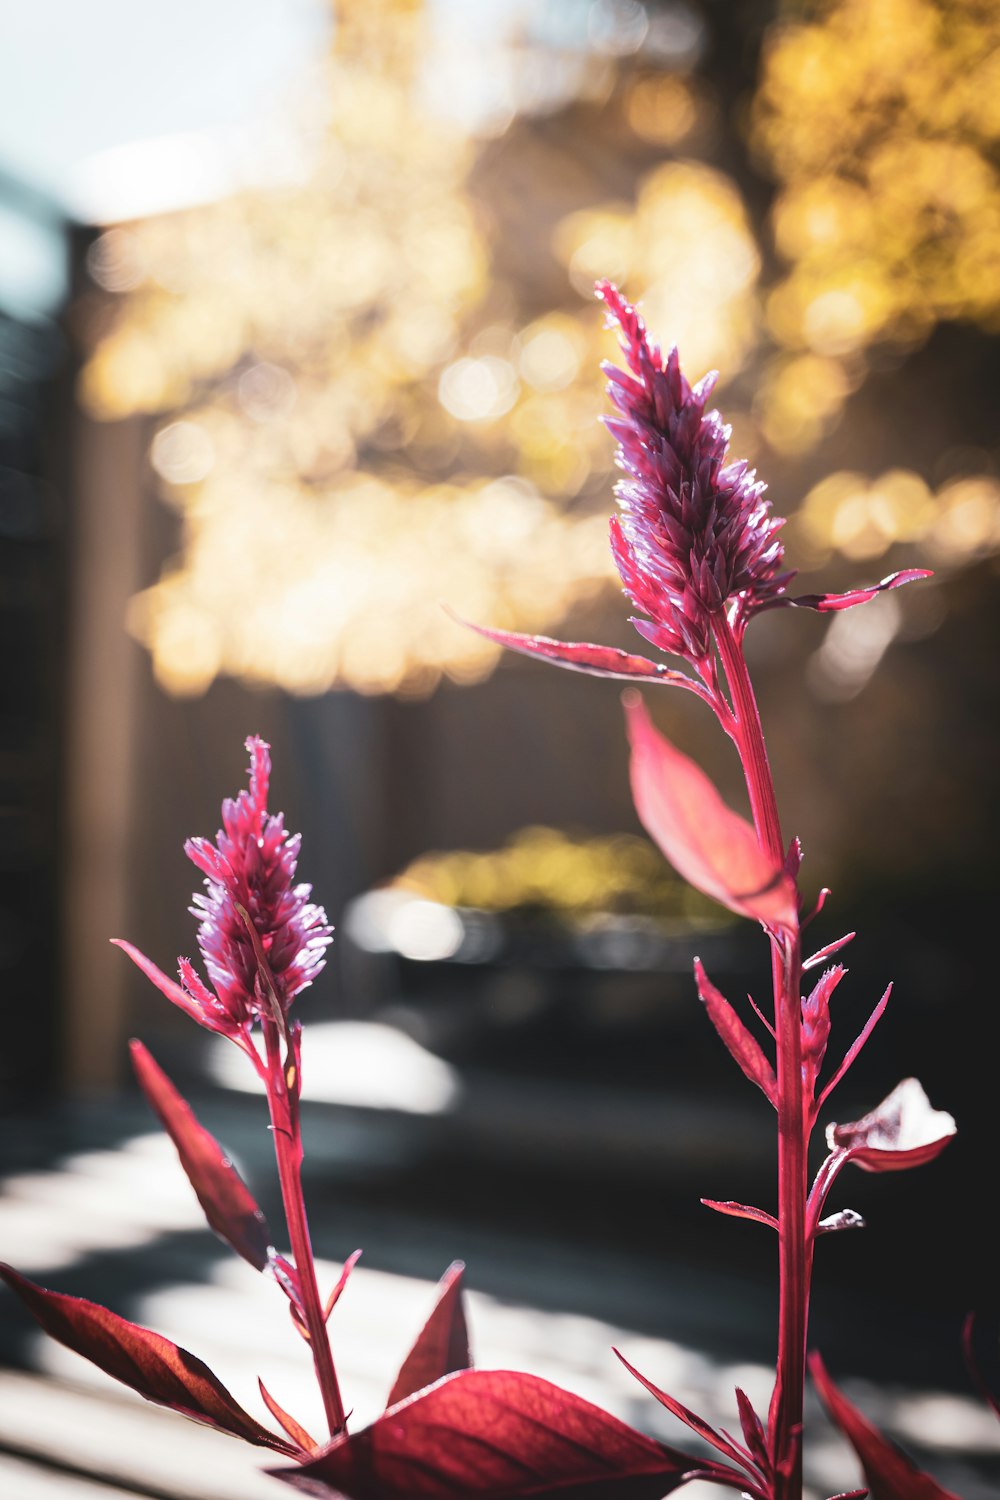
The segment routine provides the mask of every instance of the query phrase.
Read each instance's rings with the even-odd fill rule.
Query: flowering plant
[[[773,1006],[745,1021],[696,960],[695,985],[708,1016],[736,1064],[773,1106],[777,1122],[778,1213],[740,1203],[704,1200],[714,1211],[759,1222],[779,1238],[779,1298],[776,1373],[769,1410],[759,1414],[741,1389],[734,1394],[740,1437],[715,1427],[624,1362],[649,1393],[719,1456],[702,1459],[652,1440],[568,1392],[528,1374],[471,1369],[458,1262],[445,1273],[434,1308],[389,1390],[386,1412],[368,1427],[350,1433],[328,1326],[359,1252],[349,1258],[324,1300],[318,1284],[301,1184],[301,1024],[289,1015],[294,998],[319,972],[332,931],[306,886],[293,884],[300,844],[267,809],[270,763],[266,744],[251,738],[250,787],[224,806],[218,840],[191,839],[186,852],[205,877],[205,893],[194,898],[207,984],[184,958],[176,982],[128,943],[119,944],[168,999],[241,1050],[264,1084],[291,1254],[280,1253],[263,1215],[229,1160],[139,1041],[131,1045],[139,1081],[172,1140],[212,1228],[255,1268],[275,1280],[312,1358],[329,1432],[317,1440],[260,1385],[278,1433],[243,1410],[203,1362],[163,1337],[94,1304],[38,1287],[8,1267],[1,1272],[45,1329],[145,1396],[292,1461],[273,1473],[308,1494],[362,1500],[658,1500],[696,1477],[742,1492],[753,1500],[802,1500],[803,1394],[808,1363],[830,1416],[856,1450],[873,1500],[955,1500],[868,1423],[835,1386],[818,1355],[807,1361],[808,1308],[814,1249],[819,1236],[860,1226],[852,1210],[826,1211],[829,1195],[846,1166],[874,1173],[917,1167],[942,1152],[955,1131],[951,1116],[932,1109],[918,1081],[908,1077],[861,1120],[827,1125],[827,1155],[810,1183],[807,1154],[820,1113],[860,1053],[890,999],[886,989],[860,1033],[830,1066],[831,1001],[845,972],[833,959],[853,933],[803,957],[802,934],[825,901],[825,889],[810,909],[799,893],[800,845],[784,842],[761,722],[742,646],[747,625],[761,611],[788,606],[840,611],[927,574],[913,569],[843,595],[789,596],[780,531],[761,484],[743,463],[726,463],[729,431],[707,404],[713,379],[689,386],[675,350],[662,357],[635,310],[606,282],[598,289],[621,332],[627,370],[607,367],[616,416],[607,422],[618,444],[620,518],[612,522],[612,550],[627,594],[642,615],[632,622],[648,643],[680,660],[678,668],[614,648],[483,629],[493,641],[578,671],[690,690],[709,706],[739,752],[753,823],[731,811],[702,771],[658,733],[633,687],[625,695],[632,788],[639,817],[670,862],[699,891],[761,926],[770,946]],[[804,994],[804,974],[820,973]]]

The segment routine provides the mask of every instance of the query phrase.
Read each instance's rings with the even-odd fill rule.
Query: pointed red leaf
[[[745,1392],[737,1386],[735,1391],[743,1434],[750,1452],[764,1475],[769,1474],[771,1466],[770,1456],[767,1445],[766,1433],[762,1422]]]
[[[767,1427],[772,1431],[774,1431],[784,1398],[784,1386],[780,1364],[777,1367],[768,1410]]]
[[[946,1490],[925,1472],[918,1470],[911,1460],[892,1442],[874,1428],[841,1393],[831,1380],[819,1356],[814,1354],[810,1359],[811,1373],[831,1419],[852,1445],[861,1462],[872,1500],[959,1500],[952,1492]]]
[[[437,1302],[396,1377],[387,1403],[390,1407],[451,1373],[469,1368],[471,1363],[468,1335],[462,1296],[463,1263],[455,1261],[442,1278]]]
[[[776,1032],[774,1027],[770,1020],[766,1017],[749,992],[747,992],[747,999],[754,1013],[772,1039],[776,1041]]]
[[[819,915],[831,893],[829,888],[824,887],[820,889],[815,903],[808,915],[800,918],[800,926],[803,930]]]
[[[714,1026],[729,1051],[748,1079],[759,1087],[772,1104],[777,1105],[777,1083],[773,1069],[759,1045],[743,1024],[730,1004],[708,979],[700,960],[695,958],[695,973],[699,995]]]
[[[324,1306],[324,1321],[328,1320],[346,1286],[352,1272],[362,1254],[362,1250],[358,1247],[347,1259],[344,1263],[338,1280],[328,1297]]]
[[[823,1104],[854,1063],[885,1010],[892,993],[892,982],[887,987],[861,1032],[848,1051],[840,1065],[822,1090],[816,1101],[816,1113]]]
[[[689,1457],[640,1434],[588,1402],[541,1379],[516,1372],[471,1370],[457,1373],[391,1409],[369,1427],[356,1434],[335,1439],[318,1456],[296,1468],[269,1471],[279,1478],[311,1495],[347,1496],[349,1500],[537,1500],[546,1495],[562,1500],[660,1500],[695,1472],[744,1489],[745,1477],[722,1466]]]
[[[120,948],[167,998],[201,1025],[212,1031],[233,1037],[237,1028],[212,995],[206,991],[204,1002],[197,999],[179,984],[164,973],[156,964],[133,945],[125,940],[111,939],[112,944]]]
[[[678,1400],[662,1390],[635,1368],[621,1353],[618,1349],[614,1347],[613,1352],[627,1370],[656,1400],[700,1437],[742,1467],[746,1466],[746,1455],[731,1441],[709,1423]]]
[[[809,995],[803,999],[801,1008],[802,1032],[803,1076],[809,1093],[813,1092],[825,1057],[830,1033],[830,1001],[835,990],[847,972],[841,965],[835,965],[824,971]]]
[[[258,1271],[267,1268],[272,1241],[266,1219],[227,1154],[211,1134],[199,1123],[190,1107],[142,1043],[133,1038],[130,1049],[136,1075],[148,1101],[172,1140],[183,1168],[196,1194],[211,1228]]]
[[[277,1401],[268,1390],[262,1381],[258,1376],[258,1386],[265,1405],[294,1443],[304,1453],[313,1453],[319,1446],[310,1435]]]
[[[7,1266],[0,1263],[0,1274],[46,1332],[149,1400],[249,1442],[289,1456],[297,1454],[298,1448],[266,1430],[242,1408],[201,1359],[156,1333],[124,1319],[97,1304],[40,1287]]]
[[[734,911],[772,926],[794,927],[798,918],[794,884],[780,866],[763,850],[751,825],[727,807],[714,786],[696,764],[670,744],[654,727],[639,695],[629,692],[624,698],[631,749],[631,778],[633,797],[640,820],[671,864],[693,886]]]
[[[724,1215],[753,1220],[776,1230],[779,1228],[778,1220],[772,1215],[760,1209],[733,1201],[721,1201],[702,1198],[700,1203]]]
[[[891,590],[911,582],[932,577],[933,571],[922,569],[908,569],[894,573],[872,586],[858,588],[842,594],[816,594],[783,599],[777,602],[798,607],[806,607],[822,612],[838,611],[868,602],[880,592]]]
[[[827,1129],[827,1141],[831,1150],[847,1151],[849,1161],[870,1172],[902,1170],[923,1164],[935,1158],[949,1143],[956,1131],[955,1121],[949,1113],[932,1109],[925,1092],[917,1079],[909,1078],[904,1080],[873,1110],[859,1120],[841,1125],[833,1122]]]
[[[819,949],[807,959],[803,961],[801,967],[805,971],[817,966],[827,958],[832,956],[852,941],[856,937],[856,932],[850,932]]]
[[[592,643],[564,642],[541,635],[522,634],[481,626],[465,620],[450,610],[448,612],[454,620],[497,644],[525,655],[538,657],[557,665],[588,674],[622,680],[640,679],[687,687],[700,694],[705,694],[702,685],[684,673],[625,650]]]

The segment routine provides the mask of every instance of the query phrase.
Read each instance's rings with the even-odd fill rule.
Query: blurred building
[[[0,969],[3,981],[8,1042],[0,1068],[0,1100],[27,1099],[52,1076],[56,1048],[63,773],[62,746],[66,685],[63,649],[65,645],[67,554],[63,450],[70,403],[67,343],[53,315],[66,294],[71,235],[65,217],[45,193],[0,172],[0,476],[0,655],[3,661],[0,730]]]

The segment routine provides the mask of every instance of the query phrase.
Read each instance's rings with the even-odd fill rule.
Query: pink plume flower
[[[716,411],[704,411],[718,376],[712,372],[692,388],[682,372],[676,347],[664,357],[649,341],[643,319],[610,282],[600,282],[597,291],[620,330],[628,372],[605,362],[609,396],[622,415],[604,420],[618,442],[617,461],[628,477],[615,486],[622,517],[612,519],[612,550],[628,596],[650,619],[633,621],[640,633],[659,648],[697,662],[709,655],[712,621],[733,598],[739,602],[733,627],[740,628],[755,611],[779,600],[793,574],[782,571],[783,548],[777,534],[784,521],[772,515],[765,488],[745,462],[725,463],[731,430]]]
[[[310,902],[311,886],[293,883],[302,836],[287,834],[281,814],[271,815],[267,810],[270,765],[269,746],[256,736],[245,741],[251,756],[249,789],[222,803],[222,826],[215,845],[203,837],[187,840],[184,852],[205,875],[205,894],[195,894],[191,911],[200,921],[198,943],[218,1002],[231,1019],[241,1024],[269,1007],[258,982],[260,963],[244,912],[255,930],[281,1007],[286,1011],[294,997],[312,982],[325,963],[323,954],[333,935],[322,908]],[[181,983],[195,998],[204,1000],[204,987],[189,964],[181,960]]]
[[[195,893],[191,911],[199,920],[198,942],[212,987],[205,984],[188,958],[178,959],[179,985],[129,942],[114,940],[164,994],[206,1029],[228,1036],[254,1055],[249,1039],[250,1028],[261,1015],[275,1016],[275,1002],[285,1016],[295,996],[310,984],[325,964],[324,951],[333,936],[323,908],[309,901],[311,886],[293,884],[301,838],[287,834],[282,815],[268,814],[267,800],[270,771],[269,746],[256,736],[245,741],[251,756],[249,788],[222,803],[222,822],[215,844],[204,838],[188,839],[184,850],[205,876],[205,893]]]
[[[656,682],[690,689],[720,712],[711,644],[723,623],[740,646],[747,623],[756,613],[783,605],[834,612],[867,602],[882,592],[932,575],[925,569],[908,569],[842,594],[786,595],[795,571],[782,571],[784,554],[779,532],[785,521],[772,515],[763,485],[744,461],[725,463],[731,431],[716,410],[704,411],[718,376],[712,372],[692,388],[681,370],[676,347],[664,358],[648,338],[643,319],[610,282],[599,281],[595,291],[609,309],[609,326],[618,325],[627,370],[605,363],[609,394],[620,415],[604,419],[618,444],[616,460],[627,476],[615,486],[620,512],[610,523],[612,552],[627,595],[646,617],[630,621],[649,643],[694,665],[696,676],[616,648],[471,625],[478,633],[500,645],[575,671],[634,682]]]

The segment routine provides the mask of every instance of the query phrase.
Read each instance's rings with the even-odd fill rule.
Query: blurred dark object
[[[0,1063],[0,1109],[28,1102],[51,1081],[55,1067],[60,883],[58,846],[63,713],[66,550],[61,495],[66,413],[66,344],[58,327],[46,317],[15,316],[3,309],[0,295],[0,682],[0,981],[3,991],[5,1045]]]

